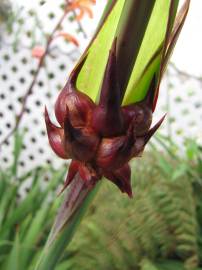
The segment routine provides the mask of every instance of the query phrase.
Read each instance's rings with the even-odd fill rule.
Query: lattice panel
[[[13,31],[10,35],[5,29],[2,38],[2,45],[0,49],[1,68],[0,69],[0,100],[1,104],[0,109],[0,141],[8,134],[15,124],[16,115],[19,114],[22,104],[22,99],[28,88],[38,64],[39,60],[32,57],[31,48],[35,45],[45,45],[45,33],[50,33],[63,13],[63,8],[64,0],[59,1],[46,1],[46,4],[40,5],[41,1],[34,1],[27,3],[22,2],[22,6],[16,7],[18,16],[13,26]],[[68,74],[74,64],[78,60],[81,51],[88,41],[97,23],[99,16],[93,21],[86,17],[82,20],[82,24],[72,21],[73,15],[72,14],[63,22],[61,31],[65,31],[75,36],[81,45],[79,48],[61,38],[56,39],[52,44],[50,56],[46,58],[44,67],[41,70],[32,94],[28,100],[24,116],[20,126],[20,131],[25,130],[23,152],[20,161],[20,168],[28,170],[39,165],[52,163],[56,166],[60,165],[62,162],[52,151],[49,146],[46,134],[43,114],[45,105],[46,105],[53,120],[55,120],[53,112],[54,103],[59,92],[67,80]],[[6,167],[12,162],[13,138],[10,138],[1,148],[0,162],[2,167]],[[84,32],[81,31],[81,27],[84,27]]]
[[[32,78],[37,65],[38,60],[32,58],[31,53],[30,46],[39,43],[43,45],[45,41],[42,30],[48,33],[54,26],[62,11],[61,7],[62,1],[47,1],[47,4],[42,6],[37,2],[33,1],[31,8],[29,0],[20,12],[20,15],[13,26],[14,31],[12,36],[5,32],[2,38],[2,45],[0,51],[0,142],[15,124],[15,117],[20,111],[22,99]],[[51,56],[46,58],[46,64],[41,71],[33,92],[28,101],[25,114],[22,122],[20,126],[20,130],[25,129],[23,152],[20,161],[20,167],[25,170],[44,164],[51,163],[56,166],[60,165],[62,161],[52,152],[49,146],[45,130],[45,126],[43,112],[46,104],[52,118],[55,119],[53,113],[53,106],[59,91],[65,83],[69,72],[73,64],[78,58],[80,54],[79,50],[73,44],[67,43],[59,38],[54,44],[52,48]],[[167,76],[162,85],[156,113],[154,119],[159,119],[165,111],[169,111],[168,117],[161,130],[166,134],[170,133],[176,142],[182,144],[185,137],[193,136],[197,137],[201,136],[200,130],[202,119],[201,85],[194,80],[186,80],[176,75],[176,74],[171,68],[168,76]],[[1,149],[0,160],[1,167],[7,167],[12,161],[13,139],[11,137]],[[67,19],[62,28],[75,35],[82,45],[82,49],[89,41],[84,38],[84,34],[79,30],[78,25]],[[83,22],[83,26],[89,38],[98,20],[98,15],[95,20],[91,21],[86,18]],[[104,5],[104,1],[97,8],[97,14],[100,15],[99,9]],[[10,45],[14,43],[14,47]]]
[[[198,143],[202,144],[202,134],[201,130],[202,122],[202,105],[201,92],[202,82],[194,79],[181,76],[170,66],[161,86],[160,94],[158,102],[156,111],[155,118],[159,118],[162,113],[166,112],[167,114],[166,120],[161,130],[165,135],[169,135],[174,141],[174,142],[183,147],[183,145],[187,138],[195,138],[198,142]]]

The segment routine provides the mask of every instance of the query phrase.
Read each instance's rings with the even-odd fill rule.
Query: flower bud
[[[116,44],[116,38],[111,48],[102,83],[99,104],[97,105],[87,96],[76,89],[76,79],[85,61],[85,57],[72,72],[68,81],[58,98],[55,107],[55,111],[56,117],[61,127],[56,127],[50,120],[46,109],[45,113],[45,117],[49,140],[51,146],[55,153],[62,158],[71,158],[72,160],[64,186],[61,192],[72,182],[77,172],[88,188],[93,187],[103,176],[111,181],[123,192],[127,193],[129,197],[132,197],[132,191],[130,179],[131,173],[128,163],[130,159],[141,155],[146,144],[161,124],[164,117],[152,128],[150,129],[152,121],[152,110],[156,83],[155,76],[152,80],[144,100],[127,106],[121,107],[120,88],[117,73]]]

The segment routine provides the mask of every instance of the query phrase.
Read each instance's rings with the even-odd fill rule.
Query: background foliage
[[[167,152],[160,152],[156,150],[147,153],[146,157],[138,161],[134,161],[132,165],[133,171],[133,188],[135,192],[134,200],[128,201],[127,198],[120,200],[119,192],[113,187],[105,182],[105,186],[97,197],[89,215],[85,220],[81,231],[76,236],[72,245],[78,251],[77,258],[74,262],[73,269],[93,269],[164,269],[164,263],[167,269],[195,269],[200,263],[201,245],[200,241],[201,237],[200,231],[201,221],[201,164],[202,159],[201,151],[193,141],[187,142],[187,156],[183,158],[179,158],[172,149],[172,147],[167,148]],[[182,262],[181,265],[176,262]]]
[[[151,146],[151,148],[141,160],[132,161],[134,197],[131,201],[125,196],[120,196],[120,192],[117,188],[104,180],[101,189],[80,226],[72,243],[65,253],[56,269],[58,270],[77,269],[119,270],[138,269],[148,270],[165,269],[173,270],[182,269],[198,269],[202,263],[202,233],[201,229],[202,221],[202,148],[191,140],[186,142],[186,155],[182,156],[174,143],[168,140],[165,144],[163,136],[158,136]],[[18,177],[18,162],[23,139],[18,133],[15,137],[14,156],[13,164],[7,171],[1,170],[0,175],[0,190],[1,194],[0,203],[0,269],[10,270],[15,269],[33,269],[45,242],[62,197],[56,198],[57,188],[62,182],[64,177],[64,169],[56,171],[50,167],[43,167],[32,170],[22,176]],[[23,185],[27,181],[32,181],[32,187],[23,199],[19,197]],[[45,186],[40,183],[46,177],[49,170],[49,180]]]

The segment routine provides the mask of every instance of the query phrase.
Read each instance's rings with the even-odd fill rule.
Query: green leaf
[[[43,170],[39,169],[35,171],[34,172],[32,183],[32,186],[29,193],[27,195],[19,204],[12,209],[11,210],[13,211],[9,211],[7,218],[3,227],[1,231],[0,232],[0,237],[6,237],[12,229],[15,224],[17,224],[26,218],[30,213],[34,214],[36,210],[38,210],[41,206],[43,202],[47,197],[48,193],[50,196],[50,191],[55,189],[62,180],[64,176],[64,170],[55,172],[55,173],[51,179],[46,189],[42,192],[41,189],[39,180],[42,175],[42,171]],[[16,192],[17,188],[16,186],[14,191],[13,191],[9,197],[11,199],[17,197],[12,193]],[[9,210],[5,211],[5,207],[4,206],[3,213],[4,213],[8,211]],[[9,190],[9,194],[12,190],[13,189]]]
[[[3,228],[0,233],[0,237],[7,237],[14,225],[17,224],[26,217],[29,213],[33,211],[39,207],[38,201],[36,200],[37,196],[37,194],[40,194],[40,190],[38,186],[35,186],[30,192],[27,196],[18,206],[15,210],[11,212],[6,221]]]
[[[138,101],[143,99],[145,95],[151,80],[154,74],[158,74],[160,70],[162,58],[162,53],[166,53],[166,48],[164,48],[165,38],[168,46],[169,37],[175,17],[179,0],[172,0],[168,1],[160,0],[150,1],[149,6],[147,1],[136,1],[128,1],[118,0],[116,1],[110,1],[109,6],[112,11],[107,13],[101,21],[101,25],[98,30],[83,57],[87,54],[87,59],[78,77],[77,84],[78,89],[91,97],[94,101],[98,99],[100,87],[102,80],[110,48],[116,35],[118,44],[125,41],[127,45],[128,55],[128,59],[124,49],[122,54],[121,61],[126,64],[121,66],[125,71],[120,73],[126,76],[124,85],[127,86],[128,74],[132,72],[123,103],[124,105]],[[126,27],[128,15],[130,11],[131,6],[136,7],[131,22],[134,22],[133,27]],[[125,27],[130,30],[126,40],[125,39],[124,31]],[[119,49],[117,57],[119,60]],[[152,15],[150,15],[152,9]]]
[[[126,92],[126,94],[123,103],[127,104],[135,102],[142,100],[145,95],[154,74],[158,74],[160,68],[161,58],[161,54],[157,54],[157,55],[152,64],[146,73],[144,73],[145,68],[159,49],[160,47],[163,49],[162,45],[165,39],[169,15],[170,6],[172,1],[157,0],[154,7],[143,41],[132,73]],[[180,1],[176,0],[176,7],[179,2]]]
[[[1,202],[1,201],[5,196],[6,195],[5,191],[8,185],[7,177],[6,173],[5,173],[2,171],[0,171],[0,195],[1,193],[0,200],[0,204]]]
[[[4,193],[2,193],[6,195],[1,197],[3,198],[2,199],[0,205],[0,235],[1,235],[3,228],[6,229],[8,229],[4,227],[3,227],[4,220],[5,220],[8,214],[9,210],[10,209],[12,200],[16,197],[17,189],[17,185],[8,185],[8,186]]]
[[[134,1],[126,2],[122,0],[118,0],[114,6],[112,11],[103,22],[102,28],[98,28],[100,31],[95,37],[90,47],[87,51],[87,59],[78,77],[77,84],[78,89],[82,91],[91,97],[95,101],[99,95],[99,91],[103,76],[110,49],[115,36],[118,36],[118,40],[122,43],[122,38],[126,38],[123,36],[121,39],[121,33],[123,33],[122,25],[126,26],[124,22],[128,15],[128,11],[132,2],[132,6]],[[152,1],[148,8],[146,4],[147,1],[144,0],[145,3],[141,3],[141,5],[136,5],[140,7],[140,8],[136,10],[136,16],[134,15],[135,20],[133,20],[134,25],[132,29],[134,36],[130,37],[132,39],[137,41],[132,43],[135,45],[131,47],[134,49],[133,55],[130,54],[133,61],[131,62],[133,63],[139,50],[140,45],[147,25],[148,20],[146,20],[150,15],[154,0]],[[144,24],[141,24],[141,20],[145,16],[141,15],[148,10],[148,17],[146,15],[145,17]],[[121,17],[122,12],[124,16]],[[120,17],[123,18],[120,21]],[[141,25],[141,29],[139,26]]]
[[[119,0],[115,5],[111,13],[107,17],[104,21],[100,31],[96,36],[87,52],[88,56],[80,73],[77,80],[77,86],[79,90],[85,93],[89,96],[95,101],[99,93],[100,84],[101,84],[108,56],[115,34],[118,23],[123,6],[125,1],[123,0]]]
[[[27,232],[27,233],[23,239],[23,244],[24,250],[23,248],[22,265],[22,269],[26,269],[27,264],[30,264],[27,262],[30,262],[33,255],[33,251],[38,240],[41,235],[42,229],[48,214],[49,208],[50,208],[49,203],[48,205],[46,201],[46,204],[41,206],[43,207],[42,208],[38,210],[36,214],[32,220],[32,222],[29,227],[29,229]]]
[[[17,232],[16,235],[15,240],[13,244],[13,248],[12,248],[10,253],[7,259],[7,261],[5,267],[2,269],[7,270],[21,270],[22,268],[20,266],[20,249],[19,236]]]

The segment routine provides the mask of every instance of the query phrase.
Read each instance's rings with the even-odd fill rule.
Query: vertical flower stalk
[[[156,102],[159,85],[166,65],[188,12],[189,2],[187,0],[176,18],[176,12],[179,0],[172,0],[168,1],[156,0],[149,1],[145,0],[139,1],[131,0],[125,1],[119,0],[110,2],[98,30],[85,53],[70,75],[69,79],[59,95],[55,105],[55,113],[59,126],[54,125],[50,119],[46,108],[45,113],[45,119],[49,141],[53,150],[60,158],[72,160],[70,164],[64,186],[61,192],[69,186],[69,192],[65,198],[65,202],[61,208],[57,217],[42,260],[37,269],[53,269],[57,260],[51,260],[54,252],[53,247],[61,252],[72,236],[74,227],[82,215],[82,210],[91,193],[103,177],[114,183],[121,191],[131,197],[133,196],[131,184],[131,172],[129,162],[132,158],[141,156],[147,143],[162,123],[165,116],[152,126],[152,116]],[[85,69],[89,72],[96,68],[101,63],[96,63],[92,56],[99,55],[100,43],[105,35],[109,35],[109,30],[113,28],[110,49],[107,53],[107,60],[100,75],[101,83],[95,90],[98,96],[97,103],[89,96],[86,89],[81,89],[80,85],[88,87],[89,81],[87,72],[83,77]],[[149,34],[152,39],[153,32],[148,32],[155,27],[151,24],[155,24],[156,30],[164,27],[162,34],[155,39],[154,51],[150,52],[149,44],[145,54],[151,55],[138,78],[133,78],[134,70],[139,58],[143,57],[142,53]],[[130,85],[134,88],[134,82],[144,82],[146,76],[146,84],[142,87],[140,100],[136,100],[134,94],[129,103],[123,105],[128,93],[131,95]],[[78,84],[79,77],[84,80],[82,84]],[[113,27],[116,21],[117,27]]]

